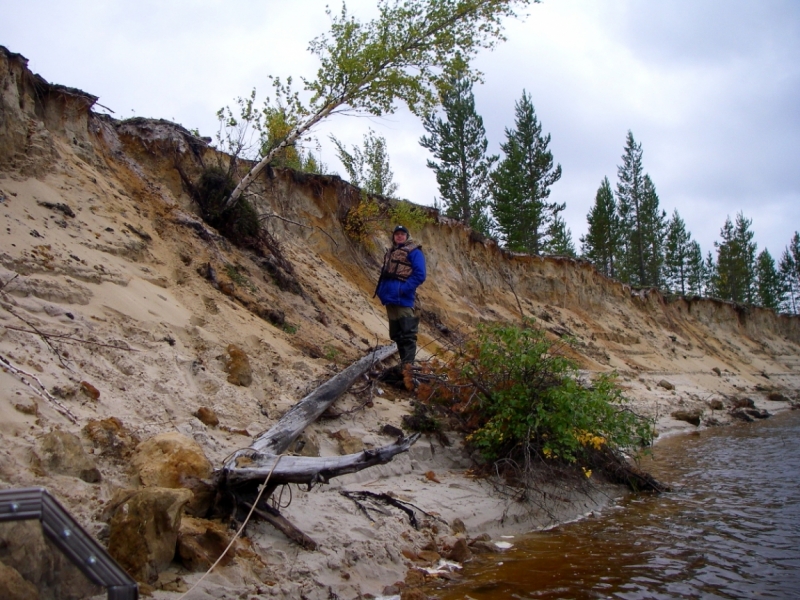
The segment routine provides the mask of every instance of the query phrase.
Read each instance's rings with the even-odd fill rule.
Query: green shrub
[[[392,228],[398,224],[402,224],[412,232],[412,236],[416,232],[420,231],[425,225],[433,223],[434,219],[429,216],[423,208],[417,206],[406,200],[398,200],[389,210],[389,221]]]
[[[589,386],[580,384],[576,365],[528,319],[522,326],[498,324],[483,326],[450,357],[433,363],[434,385],[420,386],[418,392],[421,398],[429,397],[444,404],[462,419],[468,431],[467,441],[489,461],[537,455],[542,459],[590,466],[592,453],[639,448],[652,442],[652,423],[631,411],[613,375],[601,375]]]
[[[369,251],[376,250],[373,246],[372,237],[380,231],[391,232],[396,225],[405,225],[414,235],[426,225],[435,222],[423,209],[406,200],[395,200],[379,203],[374,196],[369,195],[362,191],[359,202],[348,211],[344,221],[344,230],[350,238],[366,247]]]
[[[224,169],[217,167],[211,167],[204,170],[195,188],[194,198],[200,208],[202,217],[205,222],[214,227],[225,237],[240,246],[247,246],[251,244],[251,240],[258,238],[260,231],[260,225],[256,209],[246,199],[241,198],[229,209],[224,208],[225,202],[235,188],[235,184],[230,176]]]

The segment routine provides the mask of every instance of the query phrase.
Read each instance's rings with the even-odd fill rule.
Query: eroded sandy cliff
[[[261,177],[254,189],[258,205],[290,266],[235,248],[200,220],[185,183],[218,158],[213,148],[173,123],[142,118],[119,122],[90,111],[97,98],[78,90],[50,84],[28,71],[25,59],[0,47],[0,287],[0,355],[6,363],[0,377],[0,486],[48,486],[101,541],[109,536],[102,509],[118,490],[142,483],[129,461],[138,440],[173,431],[197,441],[213,466],[265,429],[304,394],[375,345],[389,342],[383,310],[372,297],[383,240],[376,235],[370,252],[346,237],[341,223],[359,194],[337,177],[300,175],[279,169]],[[425,316],[420,345],[432,353],[447,339],[444,331],[467,331],[481,321],[519,319],[521,310],[555,335],[576,338],[579,362],[588,372],[615,370],[641,410],[658,418],[661,432],[694,428],[669,416],[678,409],[702,411],[703,424],[726,423],[732,398],[750,397],[759,408],[778,411],[789,403],[768,398],[795,397],[800,387],[800,319],[708,299],[665,299],[658,291],[636,291],[598,274],[589,264],[565,258],[512,255],[431,211],[437,221],[412,234],[423,243],[430,277],[419,292]],[[303,553],[263,523],[251,526],[248,550],[209,579],[209,597],[248,593],[289,597],[359,597],[403,577],[410,558],[400,550],[420,551],[436,533],[413,531],[400,516],[371,525],[337,490],[348,486],[393,491],[448,521],[461,517],[472,534],[545,525],[558,511],[530,518],[492,494],[491,487],[462,477],[469,462],[458,444],[447,450],[431,439],[389,465],[346,478],[323,491],[297,494],[286,512],[322,544],[317,553]],[[314,425],[306,434],[308,450],[325,455],[389,443],[381,427],[399,424],[409,398],[384,389],[365,407],[363,389],[339,400],[338,412],[354,411]],[[77,435],[99,476],[85,477],[59,469],[42,440],[55,429]],[[114,417],[122,427],[110,449],[87,427]],[[159,595],[199,578],[174,569],[173,575],[155,584]],[[232,344],[248,355],[250,373],[235,374]],[[196,416],[201,406],[214,409],[220,424],[206,424]],[[587,496],[566,513],[579,514],[596,500]]]

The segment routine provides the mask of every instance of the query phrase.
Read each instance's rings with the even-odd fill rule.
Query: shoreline
[[[291,502],[281,513],[320,544],[315,552],[304,551],[268,525],[256,522],[249,527],[249,542],[262,557],[273,557],[266,565],[272,586],[257,580],[265,575],[249,572],[241,564],[223,568],[206,578],[201,589],[194,589],[190,598],[221,598],[219,594],[232,587],[266,598],[327,598],[332,593],[341,598],[393,598],[397,595],[383,592],[402,589],[396,585],[398,581],[418,586],[426,580],[420,573],[435,570],[438,560],[431,551],[443,558],[447,548],[460,538],[482,541],[479,547],[485,554],[495,542],[513,543],[513,538],[557,527],[602,513],[631,492],[621,485],[592,482],[585,490],[569,489],[556,483],[546,491],[549,500],[534,510],[535,503],[522,504],[502,495],[487,480],[466,477],[466,456],[458,441],[448,448],[431,439],[422,438],[412,449],[389,463],[335,479],[310,491],[293,488]],[[387,494],[407,505],[421,509],[414,512],[422,519],[419,531],[413,528],[404,512],[384,506],[384,514],[370,510],[371,522],[353,501],[340,494],[345,491]],[[203,575],[172,568],[161,579],[184,582],[177,588],[185,590]],[[655,443],[710,428],[668,426]],[[180,594],[154,590],[153,599],[174,600]],[[465,529],[456,535],[449,527],[459,519]],[[786,404],[776,408],[774,415],[791,410]]]

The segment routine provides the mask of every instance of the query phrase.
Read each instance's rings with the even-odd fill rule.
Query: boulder
[[[693,409],[689,410],[677,410],[670,415],[677,420],[684,421],[691,424],[695,426],[699,426],[703,412],[702,409]]]
[[[24,579],[20,573],[15,569],[0,562],[0,598],[7,600],[38,600],[40,596],[37,587],[32,583]]]
[[[790,402],[791,400],[790,398],[779,392],[772,391],[774,392],[769,393],[768,398],[771,401]]]
[[[349,431],[345,429],[342,429],[330,435],[335,439],[338,440],[340,452],[345,455],[357,453],[364,450],[364,444],[361,440],[351,435]]]
[[[132,464],[143,486],[171,488],[185,487],[187,478],[205,479],[211,476],[213,468],[210,462],[197,442],[177,432],[167,432],[148,439],[138,445],[132,460]]]
[[[140,441],[136,434],[127,430],[121,420],[115,417],[101,420],[91,419],[82,430],[84,434],[92,443],[95,448],[99,450],[101,455],[119,459],[128,458]]]
[[[746,398],[734,398],[732,401],[733,408],[755,408],[755,402],[750,398],[744,397]]]
[[[660,380],[657,385],[662,388],[668,390],[674,390],[675,386],[670,382],[664,379]]]
[[[708,405],[712,410],[720,410],[724,409],[725,406],[722,400],[721,400],[717,398],[709,400]]]
[[[96,483],[101,481],[101,475],[94,461],[85,451],[79,438],[70,432],[55,429],[39,438],[40,463],[43,468],[52,473],[77,477],[89,483]]]
[[[109,532],[108,551],[131,576],[138,580],[151,583],[157,580],[159,572],[168,567],[175,555],[178,536],[184,507],[192,497],[190,490],[150,487],[138,491],[118,506],[109,523]]]
[[[463,521],[459,518],[455,518],[451,524],[451,531],[455,534],[466,534],[466,527]]]
[[[467,561],[473,556],[465,538],[459,538],[453,545],[450,551],[446,554],[446,558],[456,562],[463,563]]]
[[[731,417],[747,422],[751,422],[757,419],[765,419],[771,416],[768,411],[761,409],[742,407],[731,410],[730,413]]]
[[[194,414],[201,422],[210,427],[214,427],[218,426],[220,422],[218,417],[216,413],[212,408],[206,407],[200,407]]]
[[[252,381],[252,369],[247,355],[241,348],[231,343],[226,349],[228,356],[225,362],[225,370],[228,374],[228,382],[237,385],[247,387],[251,385]]]
[[[191,571],[206,571],[220,556],[230,543],[231,537],[228,528],[217,522],[189,517],[185,517],[181,522],[177,543],[177,553],[184,567]],[[232,547],[220,562],[220,566],[226,566],[232,561],[236,549]]]
[[[132,465],[142,485],[146,487],[177,488],[186,488],[194,492],[193,497],[187,508],[189,514],[200,516],[206,513],[212,499],[209,485],[203,482],[212,476],[213,467],[197,442],[177,432],[168,432],[148,439],[138,445],[132,460]]]

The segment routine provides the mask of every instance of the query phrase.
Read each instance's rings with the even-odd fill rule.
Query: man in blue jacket
[[[416,288],[426,280],[425,260],[420,244],[412,240],[408,231],[404,226],[398,225],[393,232],[393,246],[386,251],[376,293],[386,309],[389,322],[389,336],[397,345],[402,364],[413,363],[415,359],[419,319],[415,313]]]

